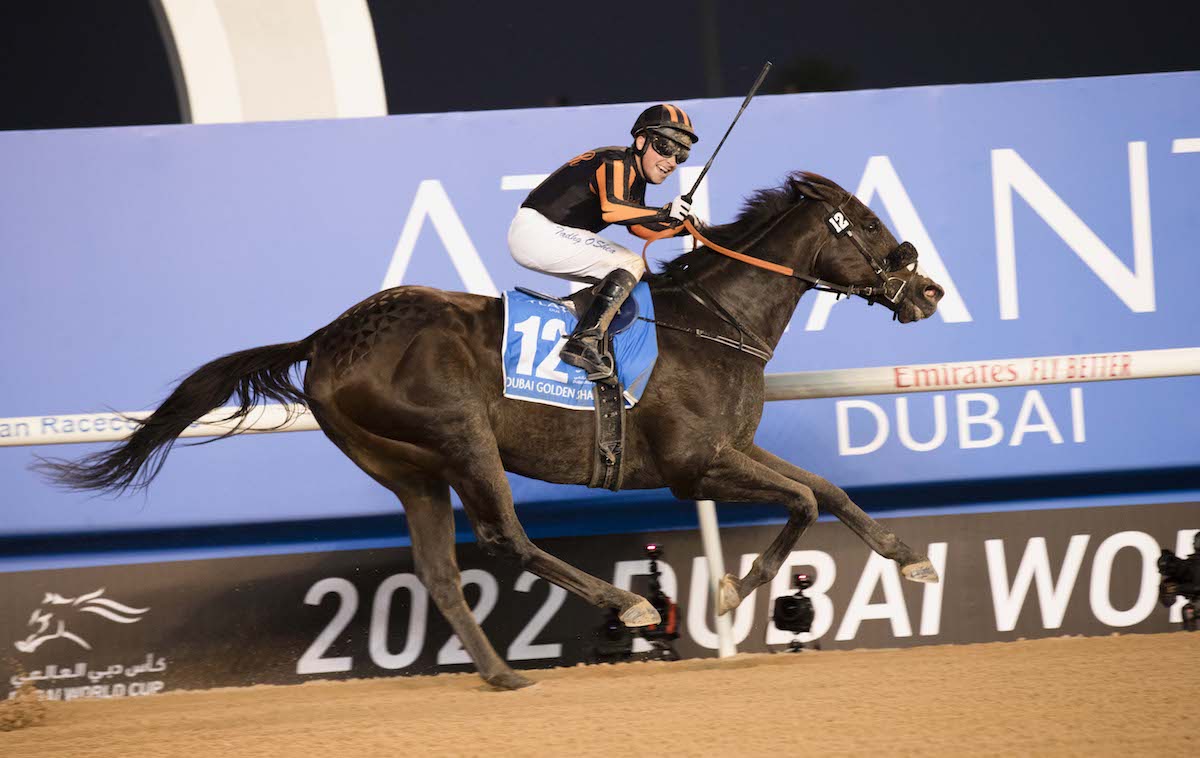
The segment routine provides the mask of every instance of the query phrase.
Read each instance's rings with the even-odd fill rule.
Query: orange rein
[[[703,236],[692,223],[690,219],[685,219],[682,226],[698,241],[712,250],[726,256],[759,268],[788,276],[794,276],[794,269],[773,263],[726,248],[715,243]],[[675,227],[653,233],[644,244],[642,257],[648,271],[649,267],[646,257],[649,246],[655,241],[676,235],[677,231]]]

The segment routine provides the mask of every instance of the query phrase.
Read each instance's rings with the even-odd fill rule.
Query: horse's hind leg
[[[660,615],[647,600],[588,574],[543,551],[531,542],[516,516],[510,489],[496,448],[479,441],[493,439],[488,435],[479,434],[471,437],[477,443],[464,455],[465,461],[456,468],[457,478],[451,479],[451,484],[463,501],[464,509],[471,521],[479,543],[489,554],[502,555],[515,560],[528,571],[581,597],[594,606],[618,610],[622,622],[631,628],[661,623]]]
[[[494,649],[470,611],[462,591],[460,574],[455,555],[455,532],[448,483],[435,479],[416,476],[386,484],[400,499],[404,507],[410,531],[416,572],[439,610],[450,624],[475,664],[481,677],[495,688],[517,689],[534,683],[510,668]]]
[[[499,689],[517,689],[534,683],[510,668],[495,650],[472,614],[463,594],[456,556],[454,520],[448,482],[403,462],[404,451],[394,441],[371,434],[326,405],[319,412],[322,431],[362,470],[397,496],[404,507],[412,544],[414,568],[433,601],[459,638],[482,678]]]
[[[909,547],[858,507],[843,490],[817,475],[804,470],[755,445],[747,451],[750,456],[775,471],[810,488],[817,498],[821,508],[834,515],[856,533],[876,552],[900,565],[902,573],[909,580],[927,583],[938,582],[938,575],[928,558]]]

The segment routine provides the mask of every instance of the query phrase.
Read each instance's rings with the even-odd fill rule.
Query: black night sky
[[[1200,3],[1062,2],[927,0],[920,2],[847,2],[836,3],[694,0],[670,3],[434,2],[427,0],[370,0],[391,113],[402,113],[587,104],[743,94],[768,58],[776,64],[764,92],[832,90],[1069,77],[1200,69]],[[179,122],[180,116],[165,51],[148,0],[45,0],[6,3],[0,11],[0,129],[54,128]]]

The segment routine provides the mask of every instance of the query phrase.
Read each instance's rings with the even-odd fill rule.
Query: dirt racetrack
[[[784,755],[1187,755],[1194,749],[1195,713],[1200,694],[1197,672],[1200,633],[1052,639],[962,646],[936,646],[887,650],[739,656],[735,658],[593,666],[533,672],[540,684],[517,692],[488,691],[474,675],[462,674],[171,693],[149,698],[51,703],[43,725],[0,734],[0,756],[175,757],[472,755],[476,756],[677,755],[699,756]]]

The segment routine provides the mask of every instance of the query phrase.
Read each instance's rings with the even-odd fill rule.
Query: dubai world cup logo
[[[34,629],[25,639],[16,641],[14,645],[20,652],[31,653],[47,642],[56,639],[66,639],[88,650],[93,649],[87,640],[68,629],[84,613],[91,614],[119,624],[139,623],[150,608],[134,608],[103,596],[106,588],[100,588],[91,592],[72,598],[64,597],[56,593],[46,593],[42,602],[32,613],[27,625]]]

